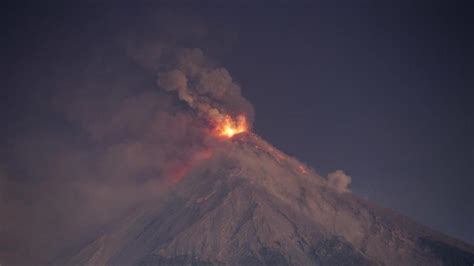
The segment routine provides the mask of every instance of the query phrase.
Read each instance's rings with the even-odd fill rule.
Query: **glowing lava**
[[[248,131],[249,127],[248,128],[248,123],[246,117],[242,115],[237,116],[235,120],[231,116],[227,115],[222,119],[222,120],[218,122],[215,128],[215,134],[220,137],[229,138],[237,134]]]

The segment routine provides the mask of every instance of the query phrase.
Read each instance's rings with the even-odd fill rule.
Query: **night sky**
[[[390,5],[382,6],[374,1],[369,4],[351,5],[317,6],[313,8],[271,8],[252,12],[245,20],[251,24],[240,28],[239,40],[226,60],[226,65],[244,85],[244,93],[256,107],[256,131],[268,139],[271,143],[306,162],[323,174],[341,168],[353,177],[353,192],[379,204],[395,209],[416,220],[443,232],[474,243],[474,177],[474,111],[472,90],[474,86],[473,32],[472,5]]]
[[[458,1],[418,1],[416,5],[407,1],[385,1],[356,1],[326,1],[332,3],[317,3],[241,4],[229,6],[207,2],[197,6],[124,3],[112,6],[112,1],[91,1],[87,4],[76,3],[72,6],[30,3],[5,5],[2,9],[2,69],[4,84],[1,90],[0,117],[3,122],[0,159],[5,169],[22,169],[22,160],[11,159],[11,143],[18,135],[49,132],[66,142],[73,141],[77,147],[83,146],[76,130],[45,106],[52,93],[50,87],[73,83],[74,79],[68,80],[72,71],[89,66],[88,55],[95,54],[97,58],[114,58],[116,36],[132,24],[135,29],[144,25],[156,14],[178,15],[178,26],[186,27],[189,18],[199,21],[208,29],[205,40],[190,41],[190,45],[196,44],[228,70],[232,77],[242,88],[242,93],[253,105],[256,112],[253,130],[278,148],[308,164],[323,176],[340,168],[352,177],[351,189],[353,193],[380,205],[393,209],[429,227],[473,244],[474,240],[474,121],[473,90],[474,85],[473,28],[474,3]],[[24,183],[33,178],[30,174],[18,174]],[[108,77],[95,72],[94,77]]]
[[[374,1],[369,4],[321,5],[310,8],[279,8],[259,9],[244,17],[245,25],[240,25],[239,40],[225,62],[237,79],[243,83],[244,94],[256,107],[256,131],[278,147],[308,163],[321,173],[342,169],[353,177],[352,188],[353,192],[381,205],[395,209],[416,220],[440,231],[474,243],[474,177],[474,111],[472,90],[474,86],[473,32],[472,5],[433,4],[407,5],[394,4],[382,6]]]

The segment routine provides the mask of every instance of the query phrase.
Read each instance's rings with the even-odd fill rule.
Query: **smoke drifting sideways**
[[[13,76],[13,84],[24,99],[14,107],[23,110],[21,115],[11,118],[11,129],[1,141],[0,168],[0,264],[40,264],[48,261],[58,253],[87,241],[88,233],[99,230],[102,225],[117,218],[138,203],[157,199],[192,167],[211,155],[216,142],[209,133],[213,123],[228,114],[232,115],[243,114],[252,122],[254,115],[253,107],[241,94],[240,87],[235,83],[227,70],[208,58],[200,46],[206,48],[209,29],[197,22],[188,23],[189,27],[163,16],[152,21],[144,20],[130,25],[115,18],[103,24],[109,25],[91,33],[91,28],[86,26],[78,32],[46,32],[41,44],[28,54],[35,58],[19,58],[23,67],[16,70],[17,81]],[[63,247],[64,243],[69,243],[71,247]]]

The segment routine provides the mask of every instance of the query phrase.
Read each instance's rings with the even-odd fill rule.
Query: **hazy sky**
[[[371,201],[393,209],[435,229],[474,244],[474,165],[473,46],[473,3],[456,1],[439,4],[429,1],[383,4],[377,1],[330,1],[307,4],[284,3],[269,5],[217,5],[205,1],[200,5],[179,7],[138,5],[133,3],[110,7],[111,1],[92,1],[88,4],[54,5],[49,3],[8,5],[2,9],[2,71],[6,85],[2,86],[0,105],[0,117],[3,123],[0,159],[2,174],[28,183],[38,182],[24,165],[25,155],[18,150],[18,136],[29,136],[27,140],[36,140],[45,135],[54,143],[59,140],[80,149],[92,144],[82,139],[77,127],[61,117],[61,113],[45,107],[54,95],[52,87],[71,88],[89,85],[76,82],[88,76],[97,83],[112,77],[112,73],[127,73],[135,68],[115,70],[125,59],[114,59],[119,50],[116,40],[129,40],[130,31],[142,31],[138,35],[148,37],[147,23],[162,24],[161,16],[171,17],[177,32],[188,32],[189,21],[200,21],[191,25],[194,39],[188,43],[192,46],[198,44],[204,52],[225,67],[255,109],[254,130],[275,146],[307,163],[323,176],[340,168],[352,177],[351,191]],[[70,149],[47,144],[42,139],[38,149]],[[43,169],[48,161],[35,162],[35,169]],[[129,84],[145,84],[139,75]],[[103,73],[94,69],[98,62],[106,67]],[[18,177],[8,176],[12,168]],[[22,142],[21,147],[33,147]],[[189,41],[177,39],[178,44]],[[98,94],[96,100],[107,94]],[[95,62],[88,61],[92,54]]]

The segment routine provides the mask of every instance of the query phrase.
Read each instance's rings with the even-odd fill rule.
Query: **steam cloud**
[[[328,182],[329,185],[335,189],[340,192],[344,192],[349,191],[349,186],[351,182],[351,176],[348,176],[344,171],[340,170],[337,170],[333,172],[328,174],[327,178]]]
[[[122,25],[116,17],[99,18],[96,25],[109,20],[110,28],[100,29],[115,37],[112,41],[106,37],[89,36],[88,30],[71,33],[56,40],[57,31],[46,33],[44,44],[30,53],[42,55],[44,60],[38,63],[36,57],[23,59],[22,63],[27,69],[14,69],[32,82],[15,81],[13,85],[22,94],[29,95],[31,101],[22,103],[26,113],[20,118],[22,122],[2,139],[0,153],[0,210],[1,216],[0,237],[0,264],[40,264],[50,260],[50,255],[71,247],[60,247],[65,239],[79,239],[73,246],[88,240],[87,233],[99,229],[102,224],[115,219],[137,204],[145,201],[156,200],[191,168],[210,156],[215,143],[208,133],[211,126],[225,114],[245,114],[251,122],[254,114],[253,107],[241,94],[240,88],[233,80],[228,71],[205,56],[203,50],[195,47],[208,47],[205,32],[211,31],[197,23],[188,23],[189,27],[176,27],[175,21],[166,16],[161,16],[157,23],[139,21],[134,25]]]

